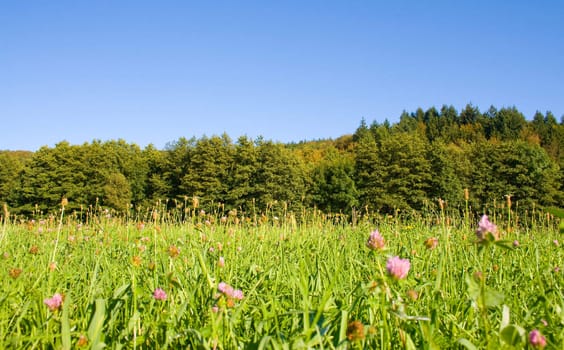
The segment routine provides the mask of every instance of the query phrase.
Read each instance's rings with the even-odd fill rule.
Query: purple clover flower
[[[410,267],[410,261],[407,259],[402,259],[397,256],[388,259],[386,266],[388,272],[393,278],[397,280],[406,278]]]

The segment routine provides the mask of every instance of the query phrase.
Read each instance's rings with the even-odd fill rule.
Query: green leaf
[[[546,211],[555,216],[561,219],[564,219],[564,209],[555,207],[550,207],[546,209]]]
[[[132,285],[129,283],[125,283],[114,291],[113,298],[114,299],[118,299],[122,298],[122,297],[130,287]]]
[[[69,317],[69,305],[71,304],[71,300],[70,295],[67,295],[63,304],[61,322],[61,326],[62,348],[65,350],[71,350],[71,335]]]
[[[484,303],[486,307],[493,307],[498,306],[502,304],[504,300],[504,294],[495,290],[486,287],[483,297],[484,300],[482,300],[482,287],[470,276],[466,276],[466,282],[468,287],[467,291],[471,299],[477,303],[478,303],[481,307]]]
[[[499,247],[504,249],[513,250],[514,248],[513,243],[512,241],[504,240],[497,240],[499,241],[495,241],[494,244]]]
[[[503,305],[502,312],[502,319],[500,323],[500,331],[509,325],[510,319],[510,310],[508,306],[507,305]]]
[[[342,309],[341,314],[341,318],[339,336],[339,341],[338,339],[339,344],[346,340],[348,321],[348,311]]]
[[[105,308],[106,300],[101,298],[96,300],[95,305],[95,311],[94,315],[91,320],[88,331],[88,336],[90,341],[92,345],[92,349],[103,349],[106,345],[102,340],[102,331],[104,323],[105,315]]]
[[[458,343],[466,348],[466,349],[471,350],[478,350],[478,348],[472,343],[468,340],[464,338],[458,339]]]
[[[501,337],[505,343],[511,346],[518,346],[522,344],[525,336],[525,330],[521,327],[517,325],[507,325],[500,333]]]
[[[498,306],[502,304],[504,300],[504,294],[495,290],[491,289],[487,289],[485,293],[485,303],[486,307],[493,307]]]

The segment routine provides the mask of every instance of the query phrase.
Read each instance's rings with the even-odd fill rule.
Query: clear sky
[[[243,135],[284,142],[330,138],[353,133],[362,120],[396,122],[403,110],[453,105],[460,111],[469,102],[483,111],[491,107],[516,107],[530,119],[536,111],[552,111],[558,119],[564,114],[564,1],[404,1],[321,0],[231,1],[27,0],[0,2],[0,148],[33,150],[65,140],[73,144],[120,138],[143,147],[152,142],[158,149],[181,137],[227,134],[234,140]]]

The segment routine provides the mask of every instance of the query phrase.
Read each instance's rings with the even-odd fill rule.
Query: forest
[[[93,206],[103,207],[118,213],[140,211],[158,204],[171,208],[199,207],[205,210],[233,210],[261,212],[276,207],[297,212],[305,208],[315,208],[328,213],[350,213],[353,209],[389,213],[400,211],[408,213],[439,205],[456,210],[469,206],[478,212],[493,201],[512,203],[524,211],[535,207],[562,205],[564,199],[564,116],[558,122],[554,114],[537,112],[530,120],[514,107],[498,109],[492,106],[485,113],[469,103],[460,113],[452,105],[402,113],[398,122],[368,123],[363,119],[353,134],[347,134],[335,139],[325,139],[285,144],[259,138],[239,137],[235,142],[227,134],[177,139],[161,150],[152,145],[142,148],[125,140],[93,141],[78,146],[62,141],[52,147],[45,146],[34,152],[10,150],[0,151],[0,201],[13,213],[27,216],[55,211],[63,198],[68,198],[68,208],[77,211]]]

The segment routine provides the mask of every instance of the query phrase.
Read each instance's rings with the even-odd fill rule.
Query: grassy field
[[[519,216],[502,211],[489,213],[491,222],[497,225],[496,234],[485,234],[480,242],[476,235],[480,218],[468,215],[452,216],[440,211],[410,217],[358,214],[352,224],[337,216],[326,216],[312,211],[295,216],[283,211],[257,216],[230,212],[225,216],[192,210],[181,221],[179,213],[151,211],[127,218],[112,217],[111,213],[96,210],[79,215],[62,211],[56,216],[22,220],[5,214],[0,239],[0,270],[3,280],[0,301],[0,349],[148,348],[239,349],[436,349],[459,348],[477,349],[564,348],[564,269],[563,249],[555,220],[541,212]]]

